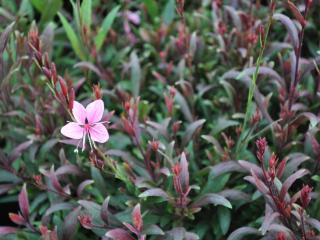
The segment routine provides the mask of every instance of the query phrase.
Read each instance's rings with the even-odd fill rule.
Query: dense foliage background
[[[319,197],[320,171],[319,121],[320,95],[319,1],[305,0],[298,1],[202,0],[193,1],[175,0],[0,0],[0,173],[1,239],[113,239],[122,240],[139,239],[209,239],[302,239],[320,239],[320,201]],[[90,147],[88,141],[84,151],[77,150],[78,141],[64,137],[59,130],[73,118],[72,111],[75,100],[85,105],[97,99],[103,99],[105,107],[104,118],[110,137],[109,142]]]

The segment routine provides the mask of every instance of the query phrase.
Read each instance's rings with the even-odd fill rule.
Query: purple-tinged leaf
[[[109,223],[109,210],[108,212],[110,197],[109,195],[104,201],[101,208],[101,212],[100,214],[101,218],[105,223]]]
[[[272,223],[269,227],[269,231],[272,231],[277,233],[282,232],[286,234],[284,235],[286,235],[288,239],[296,240],[296,235],[288,228],[283,225]]]
[[[83,174],[80,169],[80,168],[76,166],[71,164],[66,164],[68,165],[64,165],[58,168],[55,172],[55,174],[56,176],[69,174],[76,175],[81,175]]]
[[[60,182],[59,182],[54,170],[54,169],[53,165],[50,170],[51,171],[45,171],[47,170],[40,169],[40,172],[46,176],[47,177],[48,177],[51,183],[53,188],[54,188],[54,190],[61,194],[68,194],[61,185]]]
[[[200,119],[190,124],[187,128],[185,132],[185,134],[182,139],[182,145],[185,146],[188,144],[198,129],[202,127],[206,120],[204,119]]]
[[[132,225],[128,223],[123,223],[123,224],[130,232],[135,234],[136,235],[140,234],[139,233],[136,228]]]
[[[228,240],[240,240],[245,238],[243,237],[247,237],[244,239],[248,239],[247,236],[251,235],[255,235],[259,236],[262,234],[257,229],[250,227],[242,227],[238,229],[231,233],[227,239]]]
[[[310,157],[304,154],[300,153],[296,153],[288,156],[289,158],[287,161],[286,168],[285,166],[284,173],[284,177],[288,177],[289,176],[298,169],[301,164],[305,162],[310,160]]]
[[[7,227],[3,226],[1,227],[0,228],[0,236],[2,236],[15,233],[19,230],[18,229],[14,227]]]
[[[12,22],[11,24],[7,26],[3,32],[1,33],[0,38],[0,55],[1,57],[6,47],[9,37],[9,36],[13,30],[15,23],[16,22]]]
[[[128,232],[123,229],[119,228],[117,228],[112,230],[111,230],[107,232],[105,236],[106,236],[114,240],[134,240],[134,239]]]
[[[275,13],[273,16],[273,19],[280,21],[286,28],[287,30],[294,47],[296,49],[298,48],[299,42],[298,32],[296,27],[293,22],[290,18],[284,15],[279,13]]]
[[[8,191],[12,189],[17,185],[13,184],[1,184],[0,187],[0,195],[1,195],[8,192]]]
[[[139,195],[140,198],[153,197],[161,197],[165,199],[167,201],[171,200],[170,199],[170,196],[163,190],[160,188],[152,188],[154,189],[150,189],[145,191]]]
[[[63,202],[61,203],[54,204],[47,209],[44,215],[44,216],[48,216],[55,212],[63,210],[69,210],[74,208],[76,204],[72,203]]]
[[[227,189],[217,193],[220,195],[226,198],[231,201],[250,201],[250,195],[247,194],[239,190],[233,189]]]
[[[210,174],[214,177],[216,177],[226,173],[237,172],[246,172],[246,171],[237,161],[229,160],[231,161],[227,161],[219,163],[212,167],[210,167]]]
[[[281,215],[277,212],[273,212],[272,214],[269,214],[265,216],[261,227],[261,231],[264,236],[265,234],[269,229],[269,226]]]
[[[320,232],[320,221],[314,218],[308,218],[307,217],[306,222],[316,229],[317,229],[318,232]]]
[[[280,193],[280,199],[284,199],[284,198],[287,193],[289,189],[296,180],[301,178],[306,175],[309,174],[309,171],[305,169],[300,169],[302,170],[299,170],[287,178],[285,182],[283,184]]]
[[[82,206],[79,206],[71,211],[66,217],[62,226],[62,240],[68,240],[72,239],[72,238],[76,232],[76,230],[78,223],[78,217],[80,213],[81,207]]]
[[[212,144],[213,144],[215,151],[221,156],[223,155],[224,151],[220,144],[213,136],[207,135],[202,135],[201,138],[205,139],[207,141]]]
[[[166,232],[167,237],[164,239],[173,240],[197,240],[200,238],[197,235],[191,232],[187,232],[185,228],[181,227],[177,227],[172,229],[171,230]]]
[[[94,180],[89,179],[84,181],[78,186],[77,191],[77,195],[79,198],[82,194],[82,193],[86,187],[94,183]]]
[[[22,216],[27,220],[29,219],[29,203],[28,196],[26,188],[26,185],[24,184],[18,198],[19,202],[19,205]]]
[[[198,199],[194,201],[191,205],[192,208],[197,208],[202,207],[209,204],[214,204],[215,206],[220,205],[224,206],[231,209],[232,207],[231,203],[223,196],[218,194],[213,193],[209,193],[202,196]]]
[[[181,171],[180,176],[181,185],[184,192],[187,192],[189,188],[189,174],[188,163],[184,152],[182,152],[180,162]]]
[[[241,160],[238,161],[238,162],[243,168],[249,172],[254,171],[256,175],[261,176],[263,175],[262,170],[257,165],[247,161]]]
[[[248,176],[244,178],[244,179],[248,181],[257,187],[260,192],[264,194],[268,194],[269,191],[266,185],[258,178],[256,174],[253,171],[251,172],[252,176]]]
[[[153,224],[145,227],[144,226],[143,234],[148,235],[164,235],[164,234],[163,230],[158,226]]]
[[[14,147],[13,151],[9,154],[8,159],[10,165],[17,159],[20,157],[23,151],[30,147],[33,142],[34,141],[30,140],[28,141],[27,141],[19,145],[15,148]]]
[[[89,62],[84,61],[82,62],[76,63],[74,66],[74,68],[84,68],[92,71],[97,74],[100,78],[103,78],[101,71],[93,64]]]
[[[176,89],[176,94],[175,98],[176,102],[180,105],[181,110],[184,115],[184,116],[188,122],[193,122],[193,116],[192,116],[190,108],[186,100],[182,94],[177,90]]]
[[[225,4],[224,8],[226,12],[231,18],[234,25],[240,33],[242,30],[242,22],[239,14],[234,7],[226,5]]]

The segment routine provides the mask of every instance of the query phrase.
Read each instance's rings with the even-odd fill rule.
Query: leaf
[[[219,118],[215,124],[214,125],[212,129],[213,135],[215,135],[224,130],[227,128],[234,126],[240,125],[238,124],[240,123],[236,121],[223,118]]]
[[[263,175],[262,170],[255,164],[247,161],[241,160],[238,161],[238,162],[241,166],[244,169],[249,172],[254,171],[256,175],[261,176]]]
[[[290,38],[293,44],[295,50],[296,49],[297,49],[299,44],[299,40],[298,33],[297,29],[292,20],[288,17],[284,15],[279,13],[275,13],[273,16],[273,19],[280,21],[286,28],[290,36]]]
[[[77,191],[77,195],[79,198],[82,194],[82,193],[86,187],[94,183],[94,180],[89,179],[84,181],[78,186]]]
[[[232,232],[227,239],[228,240],[240,240],[249,235],[256,235],[260,236],[261,235],[259,231],[257,229],[250,227],[242,227]],[[247,237],[246,239],[248,239]]]
[[[228,200],[235,201],[250,201],[250,195],[247,194],[239,190],[233,189],[227,189],[220,192],[219,191],[219,195],[220,195],[228,199]]]
[[[63,210],[67,210],[72,209],[75,207],[75,204],[71,203],[63,202],[62,203],[58,203],[54,204],[47,209],[45,213],[45,216],[48,216],[55,212]]]
[[[218,194],[213,193],[209,193],[202,196],[196,200],[192,203],[191,207],[196,208],[204,206],[210,204],[214,204],[215,206],[220,205],[224,206],[231,209],[232,207],[231,203],[224,197]]]
[[[195,133],[198,129],[202,127],[206,120],[204,119],[200,119],[190,124],[187,128],[185,132],[185,135],[183,136],[182,143],[183,146],[187,145],[192,138]]]
[[[159,14],[159,10],[158,6],[157,1],[153,0],[145,0],[143,1],[145,6],[146,6],[147,11],[153,20],[155,20],[155,19],[158,15]]]
[[[154,189],[150,189],[145,191],[139,195],[140,198],[151,197],[161,197],[168,201],[170,198],[170,196],[163,190],[159,188],[152,188]]]
[[[82,23],[85,24],[89,31],[91,25],[92,9],[92,1],[90,0],[83,0],[81,4],[80,12],[81,16]]]
[[[99,51],[101,48],[103,44],[108,32],[112,25],[115,19],[120,8],[120,6],[115,6],[111,11],[105,18],[103,21],[102,25],[98,32],[97,36],[95,38],[95,43],[97,51]]]
[[[21,156],[22,152],[31,146],[33,142],[32,140],[28,140],[30,141],[25,141],[27,142],[22,143],[13,149],[11,153],[10,153],[8,157],[8,161],[10,165],[17,159]]]
[[[59,12],[58,11],[58,15],[63,26],[73,49],[78,57],[82,60],[85,61],[86,57],[82,49],[83,49],[81,45],[80,41],[77,36],[75,32],[72,27],[64,16]]]
[[[101,208],[101,212],[100,215],[102,220],[106,223],[110,222],[109,221],[109,216],[108,218],[109,214],[108,207],[109,206],[110,196],[108,196],[104,201]]]
[[[141,73],[141,69],[139,59],[135,51],[133,51],[130,56],[131,77],[132,91],[134,97],[137,98],[139,95],[141,83],[142,77]]]
[[[78,217],[80,213],[81,207],[82,206],[79,206],[71,211],[66,217],[62,226],[62,240],[68,240],[72,239],[75,233],[76,233],[76,229],[78,225]]]
[[[143,222],[141,214],[140,204],[137,204],[134,208],[132,212],[132,221],[135,228],[139,231],[141,231],[143,226]]]
[[[172,24],[170,23],[174,20],[175,16],[176,9],[175,4],[175,0],[168,0],[165,6],[162,14],[163,22],[167,25]]]
[[[223,207],[219,207],[218,210],[218,215],[219,223],[221,230],[224,236],[228,231],[230,226],[231,220],[231,213],[229,209]]]
[[[61,0],[50,0],[43,6],[42,6],[41,10],[39,10],[41,13],[41,21],[40,19],[41,24],[44,24],[52,20],[61,7],[63,3],[63,1]]]
[[[2,55],[5,49],[10,35],[14,28],[15,22],[11,22],[13,23],[9,24],[1,34],[0,37],[0,56]]]
[[[30,0],[31,4],[40,12],[45,8],[46,4],[43,0]]]
[[[175,100],[179,105],[181,109],[182,113],[183,111],[184,116],[188,122],[193,122],[193,119],[191,111],[189,106],[186,100],[182,94],[177,90],[176,89],[176,93]]]
[[[85,61],[84,62],[80,62],[75,64],[74,67],[75,68],[84,68],[92,71],[97,74],[100,78],[102,78],[102,74],[100,70],[92,63]]]
[[[207,141],[212,144],[213,144],[215,151],[221,156],[223,155],[224,151],[221,146],[219,142],[218,143],[217,139],[210,135],[201,135],[201,138],[205,139]]]
[[[277,212],[274,212],[270,214],[267,214],[264,218],[261,228],[261,231],[263,235],[265,235],[267,231],[268,231],[271,224],[276,221],[276,219],[281,215]]]
[[[292,185],[297,179],[301,178],[306,175],[309,174],[309,171],[305,169],[301,169],[299,170],[293,174],[289,176],[283,184],[280,193],[280,199],[284,199],[284,198],[287,193],[289,189]]]
[[[305,26],[307,21],[304,18],[298,9],[292,2],[288,0],[287,3],[289,8],[295,17],[302,26]]]
[[[241,165],[236,161],[230,160],[231,161],[227,161],[219,163],[212,167],[210,167],[210,174],[214,177],[216,177],[226,173],[237,172],[245,172],[245,171]]]
[[[158,226],[153,224],[145,227],[144,226],[143,234],[148,235],[164,235],[164,234],[163,230]]]
[[[26,188],[26,184],[24,184],[18,198],[19,202],[19,206],[21,213],[24,218],[24,219],[28,220],[29,218],[29,203],[28,196]]]
[[[8,235],[9,234],[15,233],[19,230],[17,228],[13,227],[9,227],[1,226],[0,229],[0,236]]]
[[[105,236],[106,236],[112,239],[117,240],[134,240],[134,239],[128,232],[123,229],[119,228],[118,228],[111,230],[107,232]]]
[[[188,163],[184,152],[182,152],[180,160],[180,165],[181,169],[180,178],[182,188],[184,192],[187,192],[189,188],[189,176]]]

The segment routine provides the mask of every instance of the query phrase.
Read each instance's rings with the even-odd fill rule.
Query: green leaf
[[[139,96],[141,81],[142,76],[141,75],[141,69],[139,59],[135,51],[133,51],[130,56],[131,75],[132,92],[134,97],[136,98]]]
[[[71,45],[75,52],[78,57],[82,60],[86,60],[86,58],[84,52],[83,52],[81,44],[75,32],[72,27],[63,15],[59,12],[58,15],[66,32],[67,36],[71,43]]]
[[[102,25],[98,32],[97,36],[95,38],[95,43],[97,51],[99,51],[102,46],[107,34],[111,27],[115,19],[120,8],[120,6],[116,6],[116,7],[112,9],[110,13],[107,15],[103,21]]]
[[[46,2],[42,0],[30,0],[31,3],[36,9],[37,10],[40,12],[43,12],[41,11],[45,8]]]
[[[159,12],[158,5],[156,1],[154,0],[145,0],[143,1],[146,7],[147,11],[152,18],[153,20],[158,16]]]
[[[176,9],[175,6],[175,0],[169,0],[166,5],[165,7],[162,15],[164,23],[168,25],[172,22],[175,16]]]
[[[62,5],[62,0],[51,0],[46,4],[44,5],[40,12],[42,13],[40,22],[43,24],[47,22],[48,22],[53,19],[53,18],[57,13],[60,9]]]
[[[224,235],[228,232],[230,226],[231,220],[231,213],[229,209],[224,207],[219,207],[218,210],[218,215],[219,223],[221,230]]]
[[[90,28],[92,19],[91,20],[92,12],[92,1],[90,0],[83,0],[80,11],[82,23],[86,25],[88,28],[88,29]]]

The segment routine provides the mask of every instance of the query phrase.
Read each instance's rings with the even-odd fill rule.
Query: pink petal
[[[62,127],[61,132],[64,136],[74,139],[81,139],[83,136],[83,129],[79,124],[74,122],[71,122]]]
[[[83,105],[76,101],[73,102],[73,107],[72,111],[73,115],[77,122],[81,124],[85,124],[86,113],[86,109],[83,106]]]
[[[87,105],[86,110],[86,116],[89,124],[99,122],[102,118],[104,111],[104,102],[101,100],[97,100]]]
[[[90,133],[91,139],[96,142],[103,143],[104,143],[109,139],[109,135],[107,130],[105,126],[103,124],[99,123],[98,123],[91,127],[89,131]]]

